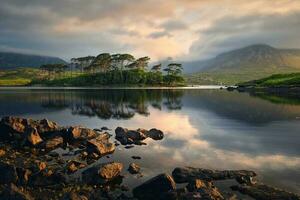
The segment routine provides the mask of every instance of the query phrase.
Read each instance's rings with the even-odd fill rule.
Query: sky
[[[174,60],[200,60],[213,57],[220,53],[253,44],[267,44],[279,48],[300,48],[300,0],[294,0],[155,0],[0,0],[0,51],[17,52],[42,55],[57,56],[67,60],[73,57],[92,55],[97,55],[104,52],[115,53],[132,53],[135,57],[148,56],[154,61],[170,58]]]

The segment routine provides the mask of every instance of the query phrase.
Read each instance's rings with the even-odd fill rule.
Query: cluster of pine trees
[[[135,84],[152,85],[174,85],[181,84],[185,81],[182,76],[182,65],[178,63],[170,63],[163,67],[161,63],[149,67],[150,58],[148,56],[135,59],[135,57],[129,54],[115,54],[103,53],[96,56],[89,56],[76,58],[72,58],[70,63],[68,65],[58,64],[53,64],[43,65],[39,68],[49,73],[48,80],[52,74],[62,73],[66,71],[73,73],[74,71],[81,72],[82,76],[76,80],[82,83],[87,82],[94,85],[105,85],[122,84],[131,85]]]

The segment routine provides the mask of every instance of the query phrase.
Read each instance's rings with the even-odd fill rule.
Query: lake
[[[0,94],[0,117],[10,115],[36,119],[46,118],[65,126],[72,125],[81,125],[91,128],[100,128],[105,126],[111,129],[113,134],[115,128],[119,126],[133,129],[142,128],[148,129],[155,128],[162,130],[165,134],[164,139],[159,141],[146,139],[147,145],[126,149],[122,145],[118,146],[116,152],[109,157],[102,157],[99,162],[105,162],[109,160],[119,161],[123,163],[126,169],[129,163],[134,162],[138,163],[142,168],[143,177],[131,176],[127,175],[123,182],[133,187],[158,174],[164,172],[171,173],[175,167],[188,166],[217,169],[242,169],[253,170],[258,173],[258,179],[267,184],[285,189],[300,194],[300,102],[296,99],[284,99],[280,97],[264,95],[251,95],[247,93],[231,92],[225,90],[207,89],[98,89],[91,90],[57,89],[47,90],[43,89],[1,89]],[[133,160],[130,156],[140,156],[142,160]]]

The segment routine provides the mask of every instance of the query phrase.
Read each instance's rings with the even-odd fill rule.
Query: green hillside
[[[252,81],[242,83],[238,84],[241,86],[245,86],[264,87],[278,87],[282,86],[286,87],[287,86],[291,86],[289,87],[295,86],[299,87],[300,85],[300,73],[293,73],[289,74],[278,74],[272,75],[268,77]]]

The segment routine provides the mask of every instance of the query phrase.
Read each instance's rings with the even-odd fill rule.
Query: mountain
[[[38,67],[44,64],[62,63],[66,63],[65,61],[59,58],[55,57],[44,56],[36,55],[32,55],[16,53],[4,52],[0,52],[0,69],[13,69],[21,67]]]
[[[228,83],[236,83],[240,81],[246,81],[264,77],[272,74],[279,73],[300,72],[300,49],[279,49],[263,44],[257,44],[220,54],[214,58],[209,60],[184,63],[185,73],[189,74],[194,73],[187,76],[188,80],[193,83]]]

